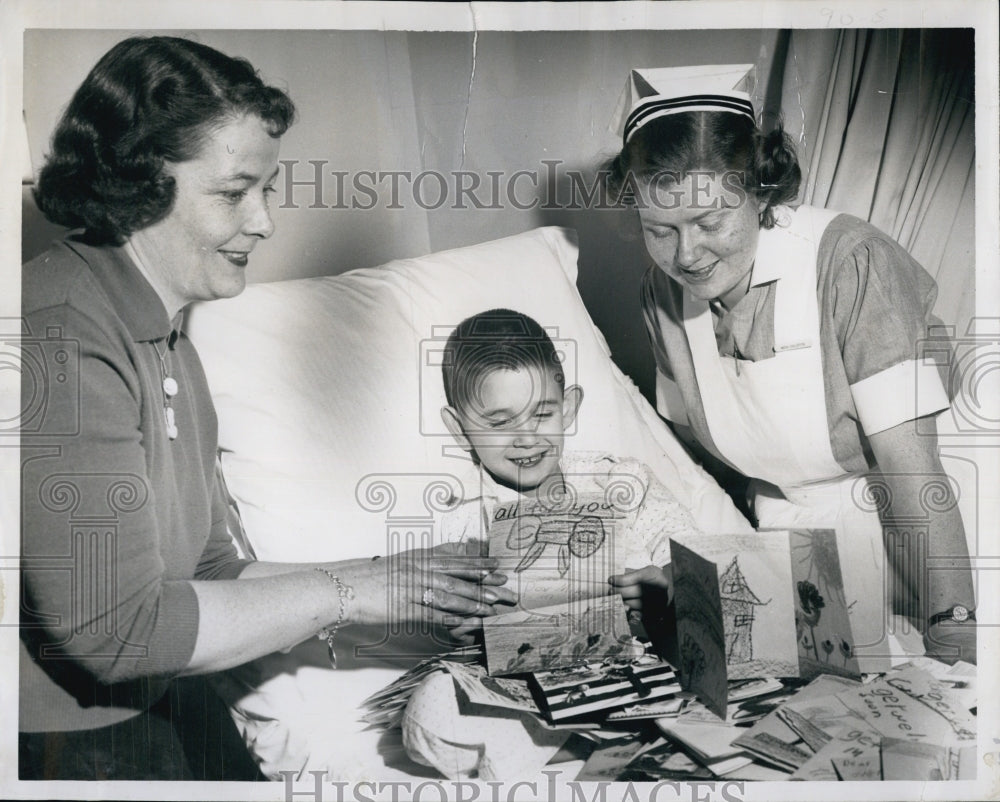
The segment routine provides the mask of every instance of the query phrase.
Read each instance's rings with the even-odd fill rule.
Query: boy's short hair
[[[535,320],[525,314],[508,309],[498,308],[479,313],[462,321],[450,335],[445,348],[442,367],[445,393],[448,405],[458,409],[467,409],[470,401],[479,397],[478,389],[484,376],[496,370],[514,370],[531,367],[550,372],[562,392],[565,388],[565,378],[562,366],[551,338]]]

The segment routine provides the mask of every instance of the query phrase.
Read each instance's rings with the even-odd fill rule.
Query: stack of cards
[[[583,662],[576,665],[532,673],[531,679],[538,693],[540,707],[550,721],[558,721],[599,714],[633,705],[647,705],[669,699],[674,700],[682,690],[671,666],[654,655],[648,654],[641,657],[621,660],[609,659],[597,662]]]
[[[761,762],[786,772],[789,778],[814,781],[902,779],[974,779],[976,718],[970,709],[976,702],[968,690],[975,685],[961,668],[956,670],[927,659],[897,667],[883,676],[864,683],[833,676],[820,676],[732,742]]]
[[[445,663],[460,664],[473,663],[481,663],[483,659],[483,651],[481,646],[476,645],[460,648],[444,654],[433,656],[421,662],[384,688],[361,702],[361,707],[365,712],[361,719],[374,727],[387,729],[398,726],[407,703],[414,690],[427,674],[445,667]]]

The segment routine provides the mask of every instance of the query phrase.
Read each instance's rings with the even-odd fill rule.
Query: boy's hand
[[[611,576],[608,581],[615,590],[619,593],[629,610],[662,613],[668,605],[672,597],[672,584],[669,564],[661,568],[651,564],[636,570],[627,570],[621,574]]]

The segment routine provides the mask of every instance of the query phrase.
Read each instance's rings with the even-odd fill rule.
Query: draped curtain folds
[[[975,158],[973,36],[971,30],[912,30],[897,30],[791,31],[782,69],[781,98],[785,128],[796,141],[804,173],[800,202],[845,211],[867,220],[896,238],[938,282],[937,315],[963,335],[974,313],[974,172]]]

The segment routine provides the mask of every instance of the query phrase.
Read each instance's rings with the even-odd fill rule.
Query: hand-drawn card
[[[812,677],[822,673],[859,677],[833,530],[782,530],[743,535],[685,537],[682,542],[672,540],[671,547],[681,677],[685,687],[697,693],[710,710],[724,717],[728,680],[757,677]]]
[[[788,535],[784,533],[761,533],[750,535],[707,536],[671,542],[671,553],[682,683],[697,694],[707,707],[721,717],[725,716],[729,680],[767,676],[798,676],[798,664]]]
[[[882,769],[882,761],[878,750],[871,749],[858,756],[843,756],[831,759],[831,763],[840,781],[875,781],[891,778],[883,776]]]
[[[957,747],[973,744],[976,740],[977,718],[965,706],[961,697],[955,694],[947,683],[936,679],[928,673],[918,668],[912,667],[890,672],[883,677],[856,689],[840,693],[837,697],[866,719],[885,736]]]
[[[609,723],[648,719],[656,719],[676,716],[682,709],[686,700],[679,696],[664,699],[627,705],[620,710],[610,713],[606,719]]]
[[[633,734],[625,737],[607,741],[594,749],[575,778],[576,781],[596,781],[605,780],[612,781],[616,780],[626,766],[643,751],[650,746],[637,736]]]
[[[796,623],[800,676],[809,678],[821,674],[834,674],[855,678],[861,677],[855,652],[836,541],[836,532],[831,529],[789,530],[792,577],[795,589]]]
[[[483,619],[484,640],[488,674],[495,675],[522,673],[565,666],[583,660],[597,660],[624,653],[632,648],[631,634],[621,599],[616,596],[600,596],[595,598],[531,610],[519,610]]]
[[[793,779],[823,781],[837,778],[831,761],[863,758],[879,748],[883,737],[953,748],[960,755],[960,748],[976,744],[976,720],[949,692],[947,685],[919,668],[911,667],[889,673],[883,678],[827,697],[792,701],[785,705],[785,712],[792,711],[832,738],[795,772]]]
[[[615,535],[626,514],[601,494],[551,494],[545,499],[521,499],[496,506],[489,527],[489,555],[499,560],[499,570],[509,576],[507,587],[518,594],[520,609],[531,609],[569,603],[611,593],[608,577],[623,570],[625,549],[617,545]]]
[[[612,658],[582,663],[533,673],[531,679],[538,691],[539,703],[549,720],[554,721],[570,719],[636,704],[677,697],[681,690],[674,671],[669,664],[652,654],[645,654],[638,657]]]
[[[484,667],[477,664],[465,664],[444,662],[440,665],[452,675],[455,682],[471,703],[476,705],[528,711],[538,713],[539,709],[528,686],[527,681],[492,677],[488,676]]]
[[[835,733],[829,742],[813,755],[791,775],[791,779],[822,782],[839,780],[838,772],[852,768],[860,771],[864,767],[877,765],[880,745],[882,737],[881,733],[852,711],[848,711],[841,722],[844,726],[834,729]],[[880,779],[880,772],[878,776],[872,775],[871,779]]]
[[[789,710],[787,701],[782,707],[769,713],[736,739],[734,743],[769,763],[789,771],[793,771],[805,764],[814,752],[800,735],[781,715]],[[820,675],[803,688],[799,689],[791,701],[801,705],[812,699],[830,698],[843,691],[857,689],[861,684],[833,675]]]
[[[522,499],[497,506],[489,526],[489,555],[499,559],[499,570],[509,575],[508,585],[518,596],[517,609],[484,620],[484,634],[489,674],[510,674],[553,668],[583,659],[599,659],[619,653],[631,637],[622,600],[612,594],[607,578],[624,570],[625,549],[616,546],[616,534],[628,513],[602,494],[568,492],[541,499]]]
[[[671,562],[674,581],[674,594],[677,623],[677,641],[680,679],[683,687],[697,694],[706,706],[721,717],[725,717],[727,699],[726,642],[716,564],[700,558],[695,552],[675,541],[671,541]]]
[[[882,779],[893,781],[937,781],[958,779],[959,750],[937,744],[915,742],[903,739],[883,738],[881,744]],[[965,749],[976,749],[972,746]]]

